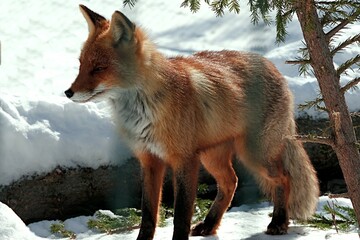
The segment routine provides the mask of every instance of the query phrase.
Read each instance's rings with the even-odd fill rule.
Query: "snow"
[[[2,240],[12,240],[16,239],[29,240],[34,240],[39,239],[22,221],[8,206],[0,202],[0,236]]]
[[[287,235],[277,236],[270,236],[265,234],[264,230],[270,221],[269,213],[272,213],[272,207],[267,201],[259,204],[243,205],[239,207],[233,208],[225,214],[217,234],[218,235],[205,237],[190,237],[190,239],[225,240],[237,240],[241,239],[256,240],[286,240],[295,239],[304,240],[308,239],[353,240],[358,239],[357,233],[353,232],[348,233],[344,232],[336,233],[335,229],[325,230],[320,230],[291,222]],[[10,240],[17,239],[26,240],[49,239],[59,239],[60,237],[55,235],[50,232],[50,228],[51,224],[58,223],[58,221],[43,221],[31,224],[27,227],[16,214],[8,207],[4,204],[0,203],[0,235],[2,240]],[[135,239],[139,230],[133,230],[126,233],[109,235],[92,230],[87,227],[87,223],[94,216],[82,216],[69,219],[64,222],[65,229],[73,232],[77,235],[76,239],[91,240],[98,240],[96,239],[109,240],[117,239],[130,240]],[[157,228],[154,239],[161,240],[167,240],[172,234],[173,226],[170,219],[165,227]],[[336,201],[336,204],[343,206],[351,206],[350,200],[341,198],[336,200],[325,197],[320,197],[318,207],[318,213],[322,212],[322,206],[326,204]],[[114,215],[110,211],[106,211],[109,216]]]
[[[81,3],[109,18],[115,9],[120,9],[139,26],[145,29],[163,53],[168,55],[189,54],[195,51],[229,49],[258,52],[273,61],[286,78],[295,97],[296,104],[313,99],[318,93],[317,83],[313,77],[299,77],[297,67],[284,64],[285,60],[294,59],[298,54],[298,50],[302,45],[302,35],[296,19],[289,24],[287,42],[279,45],[275,44],[275,28],[261,24],[257,26],[251,25],[247,4],[242,4],[241,15],[227,14],[222,18],[216,18],[209,8],[204,4],[198,13],[192,14],[189,9],[180,8],[181,0],[175,1],[155,0],[151,1],[139,0],[134,9],[122,8],[122,1],[107,0],[99,1],[88,0],[74,1],[49,0],[45,1],[31,0],[0,0],[0,36],[1,46],[0,87],[0,185],[7,185],[24,177],[49,172],[57,166],[68,167],[81,166],[95,168],[104,165],[121,164],[132,155],[118,135],[105,103],[76,104],[66,99],[63,93],[76,77],[79,64],[77,59],[83,42],[87,36],[87,28],[86,23],[79,11],[77,4]],[[269,222],[267,215],[272,207],[260,205],[248,209],[240,208],[227,214],[219,231],[219,236],[207,239],[269,239],[261,232]],[[33,239],[37,238],[6,205],[0,203],[0,239]],[[295,226],[290,229],[289,237],[275,237],[271,239],[281,239],[304,238],[319,239],[323,238],[340,239],[341,237],[325,231],[317,231],[299,226]],[[87,218],[83,216],[65,221],[70,227],[74,227],[80,239],[115,239],[118,237],[92,233],[85,227]],[[50,222],[41,222],[29,226],[40,237],[54,238],[48,232]],[[360,49],[358,44],[344,50],[334,61],[337,66],[352,54],[358,54]],[[351,91],[347,95],[350,110],[359,110],[359,91]],[[357,34],[360,30],[360,23],[349,26],[338,41],[351,34]],[[172,231],[170,226],[157,230],[156,239],[166,239]],[[350,71],[343,81],[347,81],[360,73]],[[134,239],[137,231],[121,236],[125,239]],[[351,239],[352,235],[347,233],[346,238]]]
[[[82,45],[87,36],[87,25],[78,8],[78,3],[82,3],[109,18],[115,9],[120,9],[139,26],[145,29],[161,51],[168,55],[189,54],[195,51],[230,49],[257,52],[267,57],[274,62],[287,79],[295,97],[296,105],[312,99],[318,95],[318,87],[314,78],[298,77],[297,66],[285,65],[285,60],[295,58],[302,43],[302,36],[299,25],[296,19],[289,24],[287,42],[279,45],[275,44],[275,27],[262,25],[253,26],[250,21],[248,7],[244,4],[240,15],[227,14],[222,18],[217,18],[205,3],[198,13],[192,14],[188,8],[179,8],[180,1],[140,1],[133,9],[122,8],[120,3],[112,0],[101,1],[69,1],[51,0],[44,2],[32,0],[1,0],[0,5],[0,39],[1,43],[0,88],[0,185],[7,185],[23,176],[49,172],[57,166],[68,167],[84,166],[96,168],[102,165],[121,164],[132,155],[118,135],[105,103],[76,104],[66,99],[63,93],[70,85],[76,77],[79,64],[77,59]],[[360,46],[356,45],[346,49],[335,60],[338,65],[352,54],[360,52]],[[352,91],[347,94],[350,109],[355,110],[359,109],[359,91]],[[359,32],[360,24],[356,24],[349,27],[338,40],[343,40],[347,35]],[[348,81],[359,72],[349,72],[344,81]]]
[[[113,164],[114,165],[120,162],[114,156],[122,156],[126,159],[132,155],[122,142],[107,115],[99,110],[98,106],[94,104],[78,105],[72,103],[61,97],[53,97],[45,99],[41,99],[31,100],[9,95],[1,95],[0,102],[1,131],[2,143],[0,147],[1,157],[0,183],[5,184],[11,183],[14,179],[18,179],[25,175],[40,174],[46,172],[59,166],[74,167],[80,166],[96,168],[101,165]]]

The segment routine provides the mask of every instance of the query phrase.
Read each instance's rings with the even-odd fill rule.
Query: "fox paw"
[[[282,235],[287,234],[288,225],[286,224],[277,225],[272,223],[270,223],[267,228],[266,234],[271,235]]]
[[[208,225],[204,222],[200,222],[198,223],[192,227],[191,232],[191,236],[205,236],[212,235],[216,234],[216,230],[213,229],[213,227]]]

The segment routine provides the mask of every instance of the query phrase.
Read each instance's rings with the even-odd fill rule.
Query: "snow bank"
[[[3,240],[12,240],[16,239],[27,240],[32,240],[41,239],[38,237],[32,232],[30,230],[14,212],[6,205],[0,202],[0,238]]]
[[[5,185],[22,176],[49,172],[59,165],[65,167],[79,167],[77,166],[96,168],[102,165],[111,165],[120,164],[132,155],[122,142],[113,123],[106,112],[100,111],[98,106],[94,104],[79,105],[60,97],[53,97],[34,101],[3,94],[0,98],[0,125],[1,129],[0,140],[0,185]]]
[[[63,93],[75,78],[79,64],[77,59],[83,42],[87,36],[87,28],[86,23],[79,11],[78,4],[82,3],[109,18],[116,8],[122,10],[128,17],[146,30],[162,52],[169,55],[190,54],[195,51],[229,49],[257,52],[267,57],[274,62],[287,79],[295,97],[295,105],[317,97],[318,87],[314,78],[299,77],[297,67],[286,65],[285,60],[295,58],[301,44],[302,35],[296,19],[289,24],[287,42],[279,45],[275,44],[275,27],[263,25],[253,26],[250,22],[248,6],[242,3],[240,15],[228,14],[218,19],[204,2],[199,12],[192,14],[188,8],[180,8],[181,1],[169,1],[157,0],[151,1],[139,0],[134,9],[122,8],[121,2],[112,0],[96,1],[85,0],[81,1],[72,1],[50,0],[44,2],[36,0],[1,0],[0,5],[0,39],[1,43],[0,90],[0,185],[6,185],[22,176],[49,171],[56,166],[72,167],[80,165],[95,168],[103,164],[114,164],[119,163],[130,155],[128,150],[117,136],[108,112],[104,108],[104,104],[75,104],[66,100]],[[350,109],[354,110],[359,109],[359,91],[354,91],[347,94]],[[360,52],[360,46],[345,50],[335,61],[337,65],[351,54]],[[360,24],[353,24],[345,31],[343,36],[359,32]],[[359,73],[350,72],[347,80]]]

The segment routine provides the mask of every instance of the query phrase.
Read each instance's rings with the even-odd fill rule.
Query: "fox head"
[[[136,27],[125,15],[118,11],[114,12],[110,22],[102,16],[94,12],[83,5],[80,5],[80,9],[87,22],[89,33],[88,38],[84,44],[79,58],[80,62],[79,74],[69,89],[64,92],[67,97],[75,102],[97,101],[109,98],[117,92],[123,89],[130,88],[133,83],[132,79],[136,71],[137,61],[136,55],[139,50],[139,36],[136,36]]]

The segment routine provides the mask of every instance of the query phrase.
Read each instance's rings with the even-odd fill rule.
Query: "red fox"
[[[174,224],[173,239],[188,239],[190,235],[210,235],[215,234],[224,213],[231,203],[237,184],[237,177],[232,166],[232,160],[235,156],[254,174],[265,193],[269,195],[274,203],[272,219],[267,228],[266,234],[286,234],[290,218],[306,219],[314,212],[318,199],[319,191],[316,173],[301,143],[292,137],[296,132],[294,120],[292,96],[285,80],[272,63],[259,55],[234,51],[202,51],[188,57],[174,57],[168,58],[159,52],[143,31],[119,11],[115,11],[110,21],[80,4],[80,9],[88,24],[89,34],[81,52],[79,74],[69,89],[65,91],[65,95],[75,102],[97,101],[107,99],[112,106],[114,119],[122,135],[140,162],[142,170],[142,222],[137,240],[153,239],[157,222],[162,183],[166,166],[172,168],[175,195],[174,206]],[[194,200],[196,196],[198,172],[201,163],[216,180],[218,185],[218,193],[204,221],[191,227]]]

